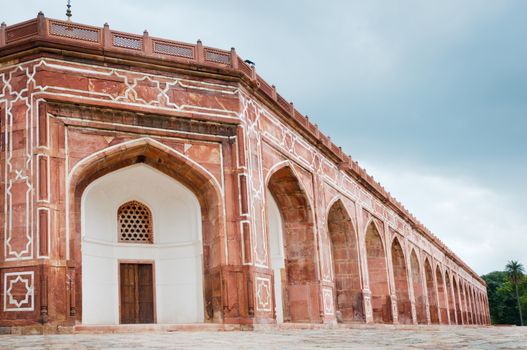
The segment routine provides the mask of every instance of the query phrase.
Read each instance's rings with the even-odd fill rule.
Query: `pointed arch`
[[[481,303],[480,294],[480,292],[476,289],[478,288],[474,288],[475,297],[478,313],[478,324],[482,325],[484,323],[483,316],[483,311]]]
[[[474,313],[473,309],[472,298],[470,290],[468,283],[464,280],[463,281],[464,289],[465,293],[464,294],[465,300],[464,302],[466,306],[466,317],[465,319],[467,324],[474,324]]]
[[[478,298],[480,305],[481,320],[481,324],[484,325],[486,324],[486,314],[483,297],[483,293],[480,291],[478,291]]]
[[[391,251],[395,291],[397,299],[398,321],[402,324],[412,324],[412,314],[408,286],[408,276],[404,251],[397,237],[395,237],[392,242],[392,246]]]
[[[425,307],[424,293],[422,276],[421,267],[415,249],[412,248],[410,258],[410,262],[412,274],[412,280],[416,312],[417,324],[426,324],[427,322]]]
[[[282,300],[284,300],[284,321],[299,322],[318,322],[320,318],[318,298],[313,298],[313,286],[318,285],[317,250],[315,240],[314,221],[312,207],[308,197],[300,181],[292,167],[287,163],[283,163],[273,168],[273,172],[268,175],[267,187],[277,206],[281,215],[285,261],[285,269]]]
[[[436,268],[436,278],[438,295],[439,303],[439,307],[441,319],[441,324],[448,324],[448,318],[447,291],[445,287],[443,275],[440,268],[439,263]]]
[[[481,316],[479,306],[478,293],[476,289],[472,285],[472,297],[474,301],[474,309],[476,316],[476,324],[481,324]]]
[[[485,297],[485,293],[484,292],[480,292],[480,297],[482,309],[483,319],[483,324],[485,325],[489,324],[488,313],[487,314],[488,309],[486,303]]]
[[[464,280],[465,295],[467,307],[467,323],[471,324],[475,324],[475,318],[472,295],[471,289],[469,284],[465,281]]]
[[[447,299],[448,310],[450,317],[450,323],[451,325],[456,323],[455,302],[454,294],[450,276],[448,270],[445,270],[446,293]]]
[[[425,269],[425,275],[427,291],[428,301],[430,316],[430,322],[433,324],[438,324],[439,320],[437,300],[437,295],[434,282],[434,277],[432,267],[430,261],[427,256],[424,261]]]
[[[486,304],[485,300],[485,296],[484,292],[480,292],[480,297],[482,310],[483,318],[483,324],[485,325],[489,323],[487,311],[488,310]]]
[[[472,312],[472,320],[473,324],[478,324],[478,313],[477,304],[475,298],[473,286],[468,282],[467,283],[470,295]]]
[[[179,152],[151,138],[142,138],[131,141],[124,142],[99,151],[79,161],[68,174],[66,199],[67,213],[67,233],[70,258],[81,267],[81,205],[83,193],[90,184],[99,178],[114,171],[136,164],[143,163],[156,169],[178,181],[195,195],[201,207],[202,236],[203,246],[203,278],[205,322],[222,322],[223,316],[223,302],[221,289],[213,287],[220,283],[221,275],[218,269],[225,262],[226,254],[226,248],[224,244],[225,222],[223,203],[223,191],[216,178],[202,166]],[[76,307],[78,311],[76,315],[78,320],[82,319],[82,273],[77,273],[76,282],[81,288],[76,288]]]
[[[361,283],[357,236],[350,217],[341,199],[338,199],[333,202],[328,211],[327,217],[332,255],[334,275],[336,308],[340,315],[340,321],[345,322],[364,322],[365,318],[363,304],[362,288]]]
[[[461,294],[461,307],[463,311],[461,314],[463,319],[464,324],[470,324],[469,314],[468,309],[467,299],[465,286],[465,282],[460,276],[459,281],[459,294]]]
[[[369,287],[371,291],[371,301],[373,318],[376,323],[392,323],[391,302],[388,281],[387,262],[384,243],[376,224],[371,220],[366,228],[365,241],[367,260],[369,283]]]
[[[478,291],[478,298],[480,306],[481,320],[481,324],[484,325],[486,324],[486,316],[484,304],[483,297],[483,293],[480,291]]]
[[[484,301],[485,312],[486,316],[486,320],[488,325],[492,324],[492,320],[490,312],[490,308],[489,304],[488,295],[487,293],[484,293],[483,297]]]
[[[457,278],[454,274],[452,278],[453,279],[453,283],[454,297],[456,309],[456,322],[459,326],[463,324],[462,312],[461,307],[461,296],[460,289],[458,286]]]

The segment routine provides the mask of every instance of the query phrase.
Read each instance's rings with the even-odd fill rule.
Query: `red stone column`
[[[392,246],[391,234],[389,228],[388,222],[384,221],[385,232],[384,237],[384,242],[386,242],[386,260],[388,272],[388,283],[390,294],[390,298],[392,317],[393,324],[399,324],[398,315],[398,309],[397,300],[396,287],[394,277],[394,271],[391,244]]]
[[[427,323],[429,325],[431,324],[431,320],[430,305],[428,291],[427,281],[426,274],[426,268],[425,263],[422,252],[419,252],[418,258],[422,267],[420,270],[424,298],[425,300],[425,311]]]
[[[74,303],[76,290],[74,274],[77,267],[68,262],[67,240],[65,234],[65,162],[66,146],[64,142],[64,128],[62,123],[51,117],[48,113],[46,102],[41,101],[38,107],[38,116],[35,127],[36,142],[35,155],[37,183],[36,206],[37,215],[36,222],[37,228],[38,256],[45,265],[41,292],[43,296],[43,305],[41,313],[46,316],[48,325],[74,325],[76,308]]]
[[[33,102],[31,98],[32,88],[26,69],[20,68],[7,73],[4,91],[0,93],[0,106],[2,133],[2,151],[0,157],[2,169],[1,191],[3,195],[1,207],[2,225],[2,244],[0,250],[0,326],[27,325],[36,325],[40,324],[41,295],[40,291],[42,270],[38,265],[37,255],[38,251],[35,236],[35,190],[36,184],[33,172],[35,164],[33,155],[32,138],[32,124]],[[23,89],[27,89],[26,93],[22,94],[17,98],[12,97],[20,93]]]
[[[247,282],[249,280],[250,271],[243,263],[242,248],[244,244],[241,239],[241,235],[246,226],[244,223],[245,217],[240,216],[241,200],[246,193],[241,194],[244,188],[238,180],[240,172],[236,160],[237,148],[239,149],[238,143],[230,142],[222,142],[223,166],[223,170],[225,186],[225,191],[226,238],[228,254],[227,260],[222,268],[222,282],[224,286],[223,295],[223,322],[233,324],[246,324],[251,322],[252,318],[249,309],[249,299],[247,294],[252,292],[247,288],[251,286]],[[246,203],[245,199],[242,203]]]
[[[365,235],[366,229],[365,224],[362,213],[363,209],[361,205],[357,203],[356,208],[356,212],[358,232],[358,241],[360,257],[360,263],[361,271],[363,278],[363,288],[362,292],[363,296],[363,303],[365,318],[366,323],[373,323],[373,316],[371,300],[371,291],[369,285],[369,277],[367,265],[367,258],[365,242]]]
[[[456,295],[456,288],[454,288],[454,284],[455,280],[453,273],[451,269],[451,273],[449,275],[451,287],[450,295],[452,300],[452,303],[454,311],[454,320],[452,320],[455,325],[462,322],[459,322],[458,317],[458,295]]]
[[[406,256],[406,266],[408,267],[408,271],[407,275],[408,275],[409,296],[411,305],[412,321],[414,325],[418,325],[417,315],[416,304],[414,288],[413,275],[411,263],[411,249],[407,249]]]
[[[328,231],[328,219],[326,210],[324,182],[320,174],[316,173],[313,176],[313,200],[314,212],[316,213],[315,220],[315,233],[317,249],[317,266],[318,272],[317,276],[318,290],[318,301],[320,322],[325,323],[336,323],[336,316],[337,306],[335,303],[335,297],[336,293],[335,286],[332,279],[331,268],[332,263],[331,258],[331,243]]]

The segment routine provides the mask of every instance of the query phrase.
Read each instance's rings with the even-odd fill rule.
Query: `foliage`
[[[511,324],[520,325],[520,320],[515,291],[515,287],[507,271],[494,271],[481,277],[486,281],[491,318],[492,324]],[[527,315],[527,276],[522,276],[517,280],[518,284],[518,289],[523,315]]]
[[[524,268],[522,264],[517,262],[517,261],[512,260],[507,263],[506,267],[506,271],[509,279],[513,284],[514,285],[519,285],[524,277]]]

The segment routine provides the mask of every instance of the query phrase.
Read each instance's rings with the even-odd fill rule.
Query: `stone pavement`
[[[391,326],[367,326],[350,328],[305,330],[289,329],[260,331],[204,332],[181,332],[118,334],[32,335],[28,336],[0,335],[0,349],[36,350],[45,349],[77,349],[81,350],[88,349],[228,349],[484,349],[527,349],[527,327],[482,327],[418,326],[397,327]]]

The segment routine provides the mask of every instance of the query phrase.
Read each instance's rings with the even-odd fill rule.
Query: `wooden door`
[[[154,309],[153,286],[153,277],[152,264],[136,264],[122,263],[120,266],[120,316],[122,324],[145,323],[154,323]]]

